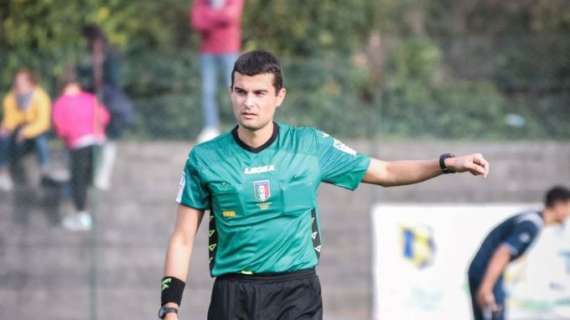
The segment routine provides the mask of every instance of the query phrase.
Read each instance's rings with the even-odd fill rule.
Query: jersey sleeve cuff
[[[190,208],[198,210],[203,210],[201,211],[208,210],[210,209],[206,206],[201,206],[194,204],[188,203],[181,201],[176,201],[177,204]]]
[[[354,185],[349,187],[348,189],[352,191],[356,190],[362,182],[367,172],[370,165],[370,161],[371,161],[370,157],[367,156],[362,160],[363,164],[363,169],[359,172],[357,173],[356,178],[357,178],[356,181],[357,181]]]

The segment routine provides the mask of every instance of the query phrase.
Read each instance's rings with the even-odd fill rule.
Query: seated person
[[[12,178],[21,183],[26,183],[26,178],[22,164],[22,157],[32,150],[36,152],[42,176],[46,174],[49,154],[47,136],[50,126],[51,101],[46,92],[39,86],[31,71],[22,68],[15,75],[12,89],[3,100],[3,117],[0,127],[0,190],[8,191],[13,188]]]

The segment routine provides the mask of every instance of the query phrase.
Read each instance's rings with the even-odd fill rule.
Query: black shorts
[[[320,281],[314,269],[310,269],[288,273],[257,275],[246,275],[236,274],[220,276],[215,281],[208,313],[208,320],[319,320],[323,318]]]

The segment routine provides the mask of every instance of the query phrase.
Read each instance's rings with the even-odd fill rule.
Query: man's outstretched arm
[[[194,240],[204,213],[204,211],[188,207],[179,204],[177,212],[177,218],[175,228],[170,238],[165,263],[164,272],[165,278],[172,277],[180,280],[186,282],[193,246]],[[170,313],[164,318],[168,320],[174,320],[179,319],[175,313]],[[178,303],[170,302],[164,305],[170,307],[179,308]],[[163,297],[166,290],[171,289],[164,287],[170,284],[167,283],[162,285]]]
[[[376,159],[372,159],[362,182],[380,185],[386,187],[414,184],[439,176],[442,172],[440,167],[439,160],[424,160],[384,161]],[[449,158],[445,159],[445,166],[454,172],[469,172],[476,176],[488,176],[490,165],[481,154],[473,154],[469,155]]]

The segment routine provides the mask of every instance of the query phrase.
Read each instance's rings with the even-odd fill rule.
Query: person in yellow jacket
[[[51,102],[48,95],[38,84],[32,73],[28,70],[22,69],[15,74],[12,90],[6,95],[3,101],[3,117],[0,126],[0,190],[9,191],[14,187],[9,172],[19,182],[24,182],[25,178],[21,158],[30,151],[35,150],[42,174],[46,174],[49,153],[47,136],[51,123]]]

